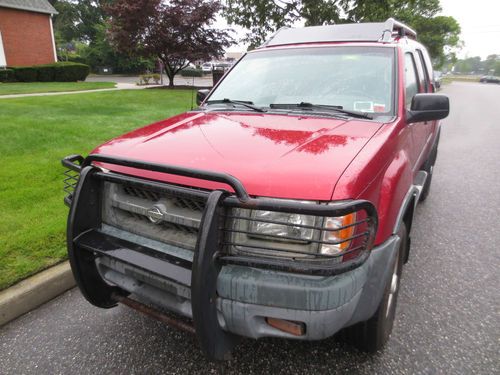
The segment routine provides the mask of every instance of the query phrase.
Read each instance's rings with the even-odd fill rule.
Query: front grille
[[[196,196],[190,197],[174,195],[165,191],[161,191],[125,184],[105,182],[103,198],[103,223],[113,226],[128,232],[190,250],[195,250],[200,222],[206,203],[204,199]]]
[[[158,192],[141,188],[130,186],[122,185],[123,191],[126,195],[144,199],[152,202],[156,202],[160,200],[162,196],[162,194]],[[191,198],[187,198],[171,196],[169,199],[174,206],[178,208],[184,209],[188,209],[194,211],[203,212],[205,203],[202,199]]]

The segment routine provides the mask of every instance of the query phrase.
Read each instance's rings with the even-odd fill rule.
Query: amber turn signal
[[[284,332],[291,334],[295,336],[303,336],[305,333],[305,324],[300,322],[295,322],[282,319],[272,318],[266,318],[266,322],[272,327]]]

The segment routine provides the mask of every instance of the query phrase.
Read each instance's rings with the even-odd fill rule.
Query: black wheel
[[[383,297],[374,315],[368,320],[347,328],[339,335],[342,339],[363,351],[373,353],[383,348],[391,334],[395,317],[397,301],[404,257],[407,250],[408,236],[406,227],[403,223],[398,234],[401,239],[396,258],[392,267],[392,275],[387,283]]]

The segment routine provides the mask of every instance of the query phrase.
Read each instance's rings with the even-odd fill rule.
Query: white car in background
[[[205,73],[211,73],[213,68],[213,64],[211,63],[205,63],[203,64],[202,64],[201,68],[204,74]]]

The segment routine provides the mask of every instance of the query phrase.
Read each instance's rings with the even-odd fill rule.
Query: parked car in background
[[[213,69],[213,64],[211,63],[205,63],[203,64],[202,64],[201,68],[204,74],[205,73],[211,73]]]
[[[495,76],[488,75],[486,76],[482,76],[479,81],[479,82],[486,83],[500,83],[500,78]]]
[[[227,70],[232,67],[233,64],[231,63],[220,62],[222,63],[218,63],[214,64],[214,69]]]
[[[431,60],[425,47],[416,40],[416,31],[391,18],[383,23],[339,25],[280,30],[266,44],[244,55],[210,92],[199,90],[198,108],[131,132],[99,146],[86,158],[75,154],[62,161],[68,167],[65,202],[70,205],[67,234],[68,253],[75,280],[88,302],[108,309],[120,302],[195,334],[205,354],[213,360],[227,359],[240,338],[276,337],[285,339],[316,340],[328,338],[342,330],[342,336],[361,349],[372,353],[382,348],[392,332],[403,267],[410,257],[410,238],[417,203],[428,197],[440,136],[440,120],[449,114],[448,97],[434,93]],[[164,314],[165,310],[183,317],[179,319]],[[72,180],[71,171],[79,175],[77,184]]]
[[[434,70],[433,76],[434,80],[434,85],[436,89],[439,89],[441,86],[442,72]]]

